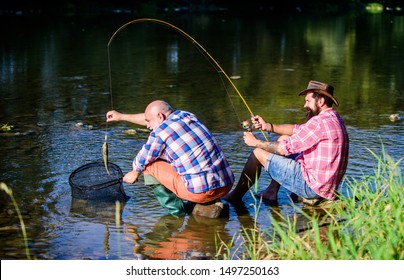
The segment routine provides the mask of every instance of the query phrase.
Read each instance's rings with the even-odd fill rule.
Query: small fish
[[[110,174],[108,166],[108,148],[107,139],[107,135],[105,135],[105,141],[102,147],[103,158],[105,167],[108,174],[109,176]]]

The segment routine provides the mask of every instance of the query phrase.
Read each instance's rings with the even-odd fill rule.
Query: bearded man
[[[244,195],[254,183],[255,178],[259,178],[262,166],[272,179],[268,188],[260,194],[263,199],[276,205],[278,191],[281,186],[304,199],[319,202],[323,200],[334,200],[340,183],[346,171],[348,161],[349,143],[347,131],[343,121],[336,111],[332,108],[333,104],[340,105],[333,94],[334,90],[333,86],[317,81],[310,81],[306,90],[300,92],[298,96],[305,95],[305,102],[304,107],[307,111],[306,123],[300,125],[296,124],[275,124],[267,122],[261,117],[257,115],[252,117],[252,122],[256,129],[275,133],[281,135],[276,143],[258,140],[252,132],[245,132],[243,137],[245,144],[255,148],[248,159],[236,187],[222,199],[232,202],[240,201]]]

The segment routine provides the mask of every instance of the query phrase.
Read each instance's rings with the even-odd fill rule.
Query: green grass
[[[364,177],[360,180],[351,179],[347,184],[347,195],[341,196],[339,200],[317,207],[313,207],[309,213],[295,207],[307,220],[306,230],[302,230],[298,225],[296,216],[288,217],[269,217],[273,228],[260,230],[257,224],[251,229],[243,228],[241,232],[233,237],[230,243],[226,244],[222,241],[218,240],[216,259],[273,259],[296,260],[404,260],[404,237],[403,208],[404,190],[400,168],[401,158],[397,163],[383,151],[381,157],[370,151],[378,163],[374,171],[374,175]],[[259,210],[259,206],[255,206],[255,211]]]
[[[4,191],[10,198],[14,206],[20,222],[21,230],[23,237],[23,238],[25,249],[27,259],[31,259],[31,257],[28,244],[28,240],[26,231],[25,224],[23,220],[22,216],[17,203],[13,195],[12,189],[9,188],[5,183],[1,182],[0,183],[0,189]]]

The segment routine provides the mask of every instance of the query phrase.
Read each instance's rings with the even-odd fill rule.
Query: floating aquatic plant
[[[2,125],[0,130],[3,132],[7,132],[12,130],[13,126],[8,124],[9,123],[5,124]]]

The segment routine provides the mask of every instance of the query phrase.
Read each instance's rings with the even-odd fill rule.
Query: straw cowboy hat
[[[308,85],[307,89],[299,93],[299,96],[308,94],[309,93],[316,92],[326,96],[332,99],[336,106],[339,106],[339,104],[337,100],[333,95],[334,87],[330,85],[320,82],[311,80]]]

